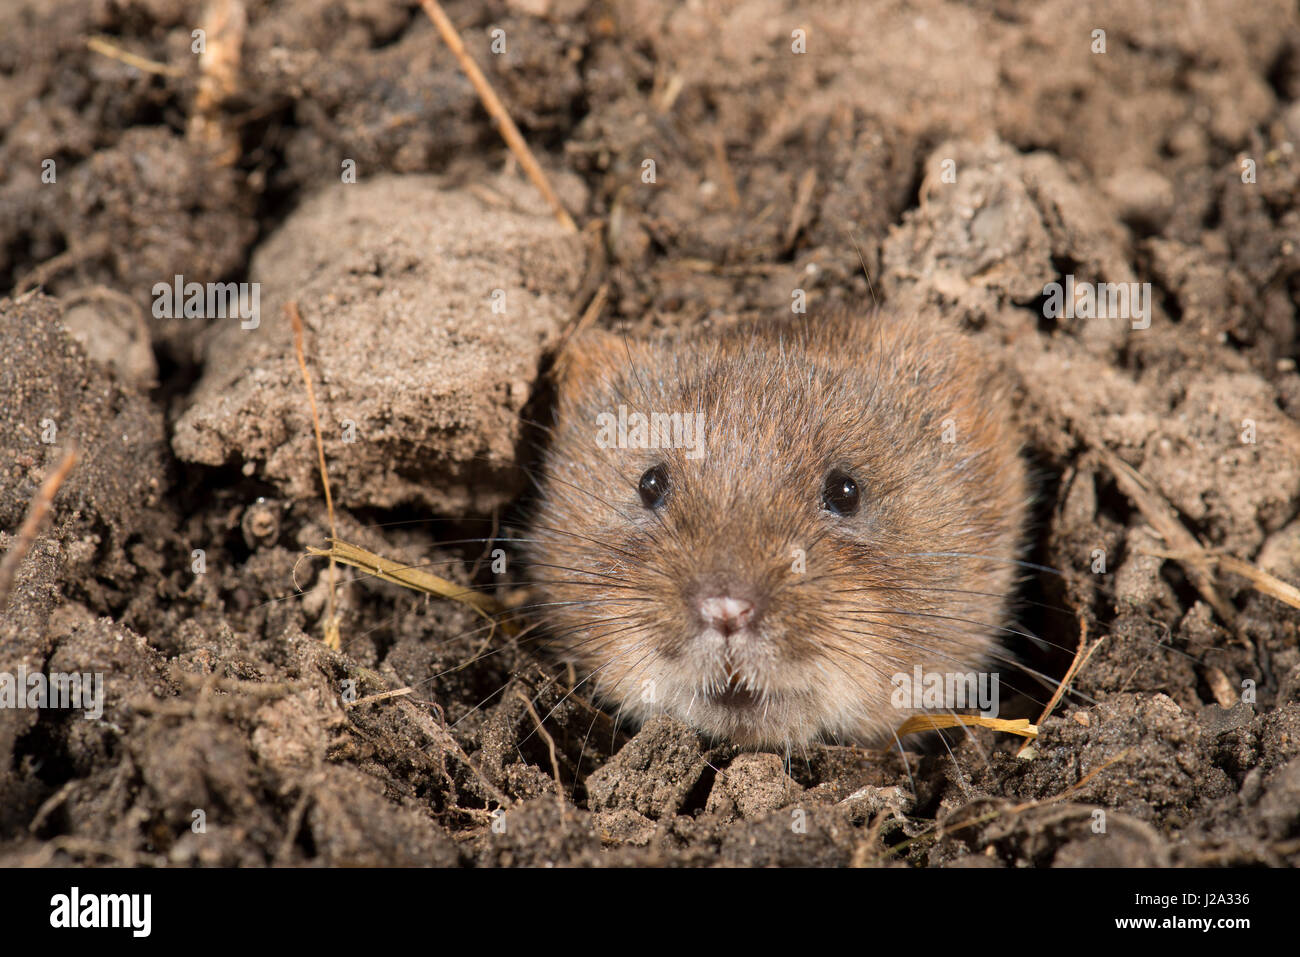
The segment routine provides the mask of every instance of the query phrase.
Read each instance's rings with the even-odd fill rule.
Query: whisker
[[[952,552],[915,552],[911,553],[905,553],[900,557],[929,557],[966,558],[1000,562],[1055,575],[1062,578],[1066,577],[1064,572],[1054,568],[1020,560],[985,554]]]

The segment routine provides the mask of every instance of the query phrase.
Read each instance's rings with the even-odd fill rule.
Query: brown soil
[[[104,714],[0,708],[0,864],[914,864],[919,865],[1300,864],[1300,612],[1224,573],[1207,587],[1156,530],[1153,501],[1203,544],[1300,583],[1300,337],[1295,294],[1300,285],[1300,21],[1293,3],[1202,2],[1196,15],[1154,0],[1101,3],[791,3],[780,0],[671,6],[643,0],[492,0],[446,6],[585,233],[566,235],[517,171],[472,90],[416,3],[246,0],[247,28],[235,81],[206,109],[188,0],[16,0],[0,5],[0,397],[0,527],[12,532],[69,440],[82,451],[0,617],[0,672],[102,672]],[[526,422],[548,414],[538,369],[602,285],[601,323],[638,333],[784,314],[801,288],[811,313],[883,299],[958,323],[1010,376],[1040,490],[1029,558],[1053,569],[1025,580],[1010,649],[1028,667],[1061,678],[1081,637],[1104,638],[1026,758],[1019,739],[989,730],[909,740],[909,755],[829,746],[791,757],[736,752],[662,719],[634,732],[596,708],[535,642],[490,633],[470,610],[347,574],[339,595],[343,651],[323,645],[324,568],[300,557],[329,534],[308,410],[282,305],[296,300],[302,312],[343,539],[510,597],[522,583],[512,569],[493,577],[489,538],[518,521],[537,444]],[[1151,323],[1044,316],[1044,286],[1069,274],[1080,281],[1152,283]],[[261,320],[155,318],[153,286],[179,275],[196,282],[259,281]],[[1024,692],[1011,714],[1035,719],[1049,693],[1027,672],[1004,679]],[[166,69],[152,72],[86,47],[90,35]],[[1146,479],[1146,503],[1117,475],[1122,461]],[[415,692],[349,708],[342,699],[405,688]]]

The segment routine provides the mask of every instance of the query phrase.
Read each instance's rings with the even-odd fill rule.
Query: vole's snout
[[[687,603],[694,615],[698,635],[720,637],[725,642],[730,638],[757,634],[761,620],[766,612],[766,596],[761,588],[736,570],[720,570],[698,576],[686,593]]]
[[[746,598],[729,595],[715,595],[703,598],[698,602],[697,611],[705,626],[726,637],[739,631],[752,627],[756,617],[756,606],[754,602]]]

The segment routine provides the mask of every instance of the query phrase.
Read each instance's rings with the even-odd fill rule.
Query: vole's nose
[[[745,599],[728,596],[711,596],[700,599],[698,606],[700,616],[710,627],[724,636],[730,635],[747,627],[753,622],[755,607],[753,602]]]

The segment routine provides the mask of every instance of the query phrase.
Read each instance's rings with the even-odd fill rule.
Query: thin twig
[[[726,145],[720,132],[715,132],[713,143],[715,157],[728,201],[732,209],[739,209],[742,203],[726,152]]]
[[[200,59],[200,76],[186,133],[188,139],[203,145],[218,165],[230,166],[239,158],[240,145],[237,125],[223,111],[223,104],[230,102],[240,89],[242,78],[241,61],[247,18],[243,0],[210,0],[202,14],[206,40]]]
[[[28,830],[30,834],[37,834],[50,814],[66,801],[80,783],[82,779],[74,778],[65,783],[59,790],[42,804],[35,815],[29,823]]]
[[[801,178],[797,187],[796,196],[790,219],[784,236],[783,245],[786,251],[793,249],[795,242],[804,223],[817,181],[817,171],[815,167],[810,167]]]
[[[503,104],[482,72],[466,50],[457,30],[436,0],[420,0],[421,4],[476,91],[486,111],[496,124],[501,135],[529,178],[551,207],[557,219],[567,231],[576,233],[579,229],[551,187],[544,173]]]
[[[555,743],[554,739],[544,727],[541,719],[528,696],[522,689],[516,687],[516,694],[523,702],[534,723],[537,732],[547,745],[555,783],[557,795],[563,800],[564,796]]]
[[[16,572],[32,545],[58,490],[77,461],[78,453],[75,446],[69,446],[58,466],[45,480],[30,504],[24,520],[18,531],[14,544],[9,548],[0,564],[0,611],[4,610],[7,605]]]
[[[136,55],[115,46],[102,37],[92,36],[85,39],[86,46],[93,51],[147,73],[177,78],[186,76],[183,70]]]
[[[45,285],[51,278],[69,267],[97,258],[107,252],[109,247],[103,235],[89,240],[75,242],[69,248],[33,268],[15,283],[15,293],[20,294]]]
[[[1080,617],[1080,637],[1073,661],[1052,695],[1037,721],[1039,729],[1050,715],[1066,691],[1070,683],[1104,640],[1104,636],[1089,646],[1087,642],[1088,628],[1086,619]],[[1026,757],[1034,742],[1029,740],[1017,754],[1017,757]]]
[[[1231,555],[1206,550],[1203,554],[1192,552],[1167,552],[1148,550],[1143,550],[1141,554],[1178,561],[1205,560],[1218,565],[1220,570],[1236,574],[1248,580],[1255,589],[1293,607],[1300,608],[1300,589],[1267,572]]]
[[[1027,811],[1061,802],[1085,787],[1102,772],[1130,756],[1133,749],[1129,748],[1098,766],[1078,781],[1059,792],[1046,798],[1029,800],[1004,809],[999,809],[953,825],[935,823],[921,832],[888,849],[884,854],[885,858],[897,856],[924,837],[933,835],[937,837],[948,836],[960,830],[992,821],[1004,816],[1017,816]]]
[[[553,363],[558,367],[560,359],[569,343],[592,325],[606,304],[610,283],[606,281],[599,287],[579,319],[564,332],[559,343],[553,353]]]
[[[978,714],[961,714],[957,713],[941,714],[920,713],[909,717],[895,732],[898,737],[955,727],[986,727],[1001,732],[1014,734],[1033,739],[1038,733],[1038,727],[1029,723],[1026,718],[1012,719],[988,718]]]
[[[1144,475],[1108,449],[1098,443],[1094,443],[1102,460],[1114,477],[1119,488],[1135,505],[1171,549],[1186,556],[1179,561],[1189,579],[1202,597],[1237,636],[1240,642],[1249,648],[1252,644],[1239,627],[1235,611],[1216,588],[1207,551],[1184,525],[1175,509]]]
[[[331,539],[337,539],[336,523],[331,491],[323,447],[322,434],[312,381],[306,365],[303,344],[303,325],[296,301],[289,301],[284,308],[293,328],[296,357],[305,382],[313,423],[318,454],[318,467],[324,489]],[[331,555],[328,576],[327,620],[325,627],[325,641],[328,647],[339,651],[341,643],[335,605],[336,563]]]
[[[509,634],[517,633],[517,623],[509,620],[495,621],[507,611],[492,597],[471,587],[459,585],[428,572],[422,566],[399,563],[370,552],[358,546],[332,539],[328,549],[307,546],[308,555],[328,558],[360,569],[377,578],[421,592],[469,605],[486,619],[501,627]]]
[[[365,704],[375,703],[384,700],[410,695],[416,690],[412,687],[405,687],[403,688],[369,695],[347,704],[347,707],[352,708],[358,707]]]
[[[282,864],[290,860],[293,847],[303,824],[307,807],[323,778],[318,757],[312,772],[305,777],[300,784],[300,794],[289,816],[289,823],[275,856],[275,862]]]

